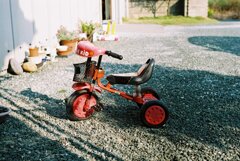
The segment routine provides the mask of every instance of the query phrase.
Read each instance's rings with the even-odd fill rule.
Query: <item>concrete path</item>
[[[176,29],[180,30],[187,29],[212,29],[217,28],[215,29],[222,28],[239,28],[240,30],[240,21],[223,21],[216,24],[208,25],[184,26],[186,25],[172,26],[165,26],[153,24],[123,24],[117,25],[117,32],[120,33],[157,33],[161,31],[172,30],[172,29],[176,30]]]

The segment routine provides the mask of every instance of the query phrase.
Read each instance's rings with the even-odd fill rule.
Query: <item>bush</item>
[[[214,10],[212,9],[208,9],[208,17],[212,18],[213,16],[214,18]]]
[[[240,0],[209,0],[209,13],[208,11],[209,16],[213,16],[213,18],[215,13],[221,13],[219,14],[224,15],[226,13],[231,14],[227,16],[230,16],[230,18],[240,18]]]

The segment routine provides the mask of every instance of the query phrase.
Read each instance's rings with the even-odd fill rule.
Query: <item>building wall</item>
[[[112,14],[112,20],[119,24],[123,23],[122,22],[122,18],[124,17],[127,17],[127,9],[129,8],[126,8],[126,4],[128,3],[128,0],[113,0],[111,1],[112,7],[111,5],[112,12],[111,10]]]
[[[171,16],[172,15],[182,15],[194,17],[196,16],[207,17],[208,13],[208,0],[171,0],[170,9]],[[142,6],[141,3],[137,2],[135,1],[137,0],[129,0],[129,5],[128,18],[150,17],[154,15],[147,9]],[[160,1],[156,4],[159,8],[157,11],[156,17],[157,16],[163,16],[167,15],[167,2],[162,0],[158,0]]]
[[[129,6],[128,17],[131,18],[148,17],[152,17],[153,15],[153,13],[148,9],[144,7],[141,3],[129,0]],[[156,16],[166,16],[167,14],[168,5],[166,1],[161,1],[157,2],[157,7],[158,9],[156,13]],[[170,5],[170,13],[173,14],[176,12],[176,5],[178,2],[178,0],[171,0]]]
[[[186,12],[188,13],[184,13],[187,15],[185,16],[196,17],[196,16],[207,17],[208,15],[208,0],[185,0],[186,8],[187,8]]]
[[[10,0],[0,0],[0,38],[0,71],[7,69],[8,65],[9,59],[14,57],[21,63],[25,57],[25,53],[28,49],[28,43],[37,44],[46,44],[50,45],[56,42],[56,38],[55,35],[60,25],[66,26],[69,30],[76,29],[77,23],[81,20],[88,21],[101,22],[102,17],[101,13],[101,0],[89,0],[85,1],[75,0]]]

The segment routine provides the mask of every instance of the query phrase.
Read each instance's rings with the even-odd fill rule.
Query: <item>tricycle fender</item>
[[[89,83],[83,82],[85,83],[74,83],[72,86],[73,89],[77,91],[79,90],[83,90],[86,89],[90,91],[96,91],[100,93],[101,93],[101,88],[96,86],[92,85]]]

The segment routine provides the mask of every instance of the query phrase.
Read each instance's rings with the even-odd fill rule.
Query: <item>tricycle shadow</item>
[[[130,105],[126,105],[124,106],[119,104],[117,105],[108,105],[104,104],[104,108],[97,116],[97,120],[108,124],[113,127],[115,126],[116,127],[122,129],[135,128],[144,127],[144,126],[141,122],[139,115],[140,115],[140,111],[138,110],[136,106]]]

